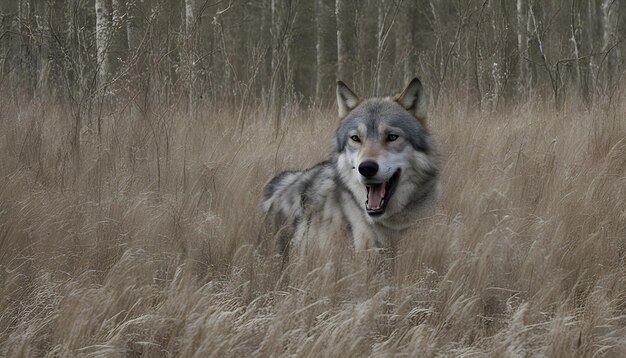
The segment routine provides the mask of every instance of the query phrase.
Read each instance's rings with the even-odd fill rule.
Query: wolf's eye
[[[356,135],[354,135],[350,137],[351,140],[355,142],[360,142],[360,138]]]
[[[393,134],[389,134],[387,137],[387,140],[391,142],[392,141],[394,141],[398,139],[398,135]]]

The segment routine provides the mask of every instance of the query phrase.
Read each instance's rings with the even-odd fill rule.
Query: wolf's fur
[[[439,162],[436,148],[426,127],[426,98],[420,82],[416,77],[402,93],[394,97],[362,99],[356,95],[342,82],[337,83],[337,94],[340,123],[335,135],[334,150],[330,159],[304,171],[288,171],[280,173],[267,184],[264,191],[263,207],[278,226],[287,226],[287,236],[296,243],[301,242],[304,238],[331,239],[341,230],[349,233],[357,250],[385,247],[391,238],[405,230],[430,210],[439,187]]]

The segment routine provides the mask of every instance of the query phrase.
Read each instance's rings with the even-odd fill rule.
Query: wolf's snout
[[[370,178],[376,175],[378,171],[379,168],[378,163],[372,160],[368,160],[361,163],[358,168],[359,173],[363,176],[367,178]]]

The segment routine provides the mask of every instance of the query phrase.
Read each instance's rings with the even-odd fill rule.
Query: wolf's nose
[[[367,178],[370,178],[376,175],[378,171],[379,168],[378,163],[372,160],[368,160],[363,162],[359,165],[358,170],[360,174]]]

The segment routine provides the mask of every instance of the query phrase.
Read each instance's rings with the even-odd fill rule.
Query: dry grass
[[[421,223],[399,243],[400,251],[393,277],[378,269],[367,254],[354,254],[342,244],[328,256],[317,253],[295,260],[281,273],[279,259],[267,252],[260,230],[259,194],[264,182],[281,169],[307,167],[326,156],[335,122],[333,110],[287,110],[279,135],[273,135],[273,122],[261,113],[249,115],[242,134],[233,115],[205,110],[196,120],[170,110],[146,120],[130,120],[127,112],[104,114],[101,134],[83,131],[79,166],[72,157],[69,110],[40,101],[22,106],[5,100],[0,113],[0,356],[267,356],[271,355],[322,356],[596,356],[619,357],[626,353],[626,108],[553,112],[527,108],[500,115],[467,116],[451,107],[430,116],[444,158],[443,193],[436,215]]]

